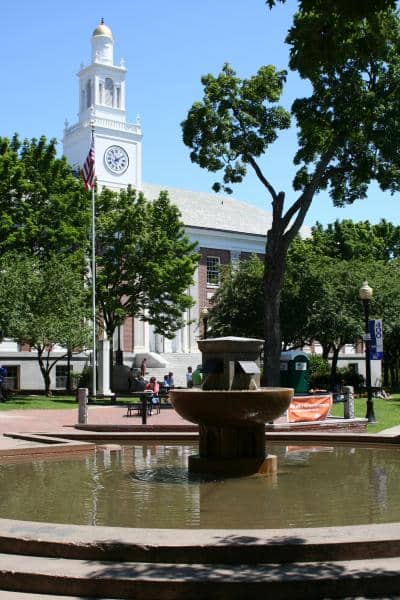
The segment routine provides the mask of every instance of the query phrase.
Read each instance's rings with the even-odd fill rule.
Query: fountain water
[[[267,455],[265,445],[265,423],[272,421],[281,415],[288,407],[293,394],[293,388],[260,388],[260,372],[259,363],[263,340],[249,338],[229,337],[202,340],[197,343],[202,354],[203,383],[201,389],[174,390],[170,392],[171,401],[176,411],[184,418],[199,425],[199,455],[189,456],[189,471],[210,473],[227,476],[240,476],[258,473],[265,474],[277,472],[277,460],[275,455]]]

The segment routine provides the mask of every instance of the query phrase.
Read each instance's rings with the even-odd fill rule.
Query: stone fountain
[[[187,420],[199,425],[199,455],[189,456],[189,471],[226,476],[239,476],[274,473],[277,469],[277,457],[266,453],[265,436],[265,423],[272,421],[281,415],[288,407],[294,392],[291,388],[260,388],[260,355],[264,342],[258,339],[233,337],[203,339],[197,343],[202,354],[203,385],[201,389],[172,390],[170,394],[171,402],[178,413]]]

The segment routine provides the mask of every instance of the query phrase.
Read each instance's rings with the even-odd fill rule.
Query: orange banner
[[[316,421],[325,420],[332,405],[332,395],[313,395],[311,396],[295,396],[293,397],[287,412],[288,422],[295,422]]]

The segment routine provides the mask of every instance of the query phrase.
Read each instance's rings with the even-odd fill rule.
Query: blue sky
[[[295,3],[291,0],[269,12],[262,0],[131,0],[97,1],[57,0],[20,0],[6,5],[2,12],[2,49],[0,61],[2,76],[0,100],[0,136],[10,136],[17,131],[21,137],[37,137],[42,134],[61,140],[64,120],[75,123],[78,106],[78,87],[76,75],[81,63],[90,63],[90,35],[102,16],[113,31],[116,63],[123,56],[127,67],[127,114],[130,122],[140,115],[143,129],[143,179],[147,182],[193,190],[209,192],[216,177],[190,162],[189,151],[182,143],[180,125],[192,103],[202,96],[201,75],[210,72],[217,75],[225,61],[231,63],[241,77],[251,76],[262,64],[273,64],[280,68],[287,68],[288,49],[284,41]],[[382,217],[399,225],[398,197],[384,194],[372,185],[368,199],[342,209],[335,208],[326,194],[317,196],[305,222],[310,226],[317,221],[327,224],[337,219],[369,220],[377,223]],[[296,133],[293,129],[284,133],[262,161],[263,170],[276,189],[287,191],[287,199],[294,198],[290,183],[294,172],[292,159],[296,146]],[[249,174],[244,182],[234,187],[234,197],[269,210],[271,201],[254,175]],[[305,85],[294,73],[289,75],[282,102],[288,109],[294,98],[307,92]]]

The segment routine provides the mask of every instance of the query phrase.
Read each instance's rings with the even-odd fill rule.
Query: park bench
[[[126,402],[127,410],[126,417],[143,415],[143,402],[146,401],[146,414],[151,416],[153,409],[157,415],[160,411],[160,398],[154,403],[151,391],[143,391],[141,392],[135,392],[129,397],[134,398],[138,398],[141,400],[138,402]]]

